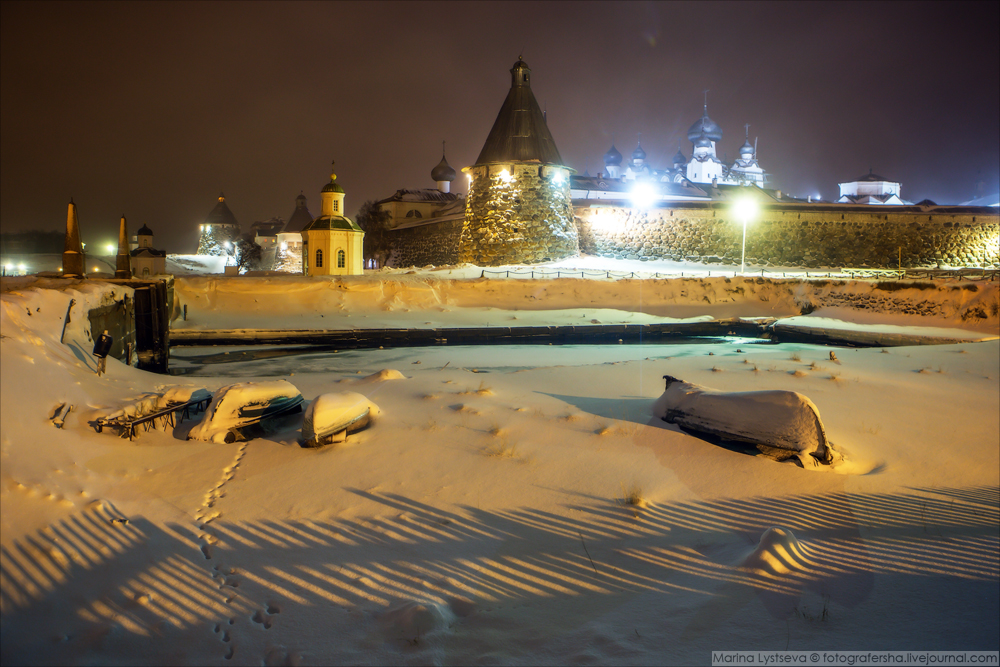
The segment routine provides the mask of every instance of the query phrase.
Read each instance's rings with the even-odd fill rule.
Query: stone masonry
[[[488,266],[518,263],[533,263],[576,255],[579,251],[578,238],[569,191],[568,177],[557,183],[541,175],[543,167],[516,163],[512,165],[484,165],[468,168],[472,178],[466,202],[466,215],[459,248],[459,261]]]
[[[457,264],[459,255],[459,243],[464,222],[460,219],[394,230],[389,233],[392,240],[392,252],[388,261],[389,266],[399,267],[436,265],[436,266]]]
[[[940,266],[1000,266],[1000,217],[990,209],[947,207],[926,208],[908,207],[906,211],[867,207],[773,205],[763,207],[746,231],[746,263],[758,266],[829,267],[913,268]],[[735,263],[741,259],[742,222],[731,215],[728,203],[720,203],[694,204],[677,208],[644,210],[608,207],[579,207],[575,209],[582,253],[629,259],[659,259]]]

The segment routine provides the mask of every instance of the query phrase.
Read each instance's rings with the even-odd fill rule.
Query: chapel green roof
[[[304,227],[302,231],[323,230],[340,230],[362,232],[364,231],[354,222],[343,216],[320,216]]]

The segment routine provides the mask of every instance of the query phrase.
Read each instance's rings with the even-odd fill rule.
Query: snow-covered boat
[[[379,413],[379,408],[363,395],[355,392],[339,392],[320,395],[310,403],[304,416],[302,430],[302,439],[299,443],[304,447],[316,447],[345,440],[348,433],[365,429]]]
[[[803,464],[828,463],[832,462],[832,453],[818,409],[808,397],[793,391],[774,390],[770,391],[724,392],[685,382],[670,376],[664,376],[667,388],[654,405],[654,414],[691,432],[713,436],[726,440],[751,444],[767,456],[780,460],[796,458]]]
[[[214,402],[206,412],[201,422],[190,431],[188,438],[211,442],[234,442],[265,435],[276,426],[282,417],[301,412],[303,399],[301,393],[286,380],[238,383],[219,389]]]

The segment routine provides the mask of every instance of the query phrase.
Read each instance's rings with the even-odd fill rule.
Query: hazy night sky
[[[172,252],[194,252],[198,228],[221,191],[246,232],[253,221],[292,214],[295,197],[303,190],[315,215],[333,158],[352,214],[364,200],[388,197],[399,188],[433,187],[429,173],[441,157],[441,139],[456,170],[475,161],[510,86],[509,69],[520,54],[532,69],[532,86],[565,162],[580,172],[603,170],[601,157],[613,141],[628,159],[639,132],[653,168],[667,167],[680,142],[686,157],[692,153],[685,131],[701,114],[704,89],[709,89],[709,114],[724,129],[718,156],[734,160],[749,122],[751,139],[759,137],[759,158],[775,187],[796,195],[837,196],[837,184],[873,170],[902,184],[904,199],[955,203],[974,198],[979,180],[987,194],[1000,190],[1000,54],[997,35],[1000,3],[556,3],[171,3],[2,2],[2,191],[0,217],[3,231],[64,228],[68,198],[78,203],[84,242],[114,242],[120,214],[127,216],[131,233],[144,223],[154,230],[156,246]],[[462,175],[454,190],[466,191]]]

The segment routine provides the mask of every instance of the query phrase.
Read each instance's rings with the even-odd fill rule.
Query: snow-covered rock
[[[814,465],[816,460],[829,464],[832,454],[818,410],[809,398],[797,392],[779,390],[739,392],[724,392],[682,381],[670,376],[664,376],[667,388],[654,404],[654,414],[687,430],[708,434],[728,440],[753,444],[766,454],[781,458],[780,452],[770,451],[776,449],[794,453],[804,465]]]
[[[363,395],[355,392],[324,393],[312,401],[306,410],[302,428],[303,446],[314,447],[345,439],[347,433],[359,430],[369,425],[380,412],[380,408]]]
[[[301,411],[302,395],[295,386],[284,380],[238,383],[221,388],[200,422],[189,433],[189,438],[214,443],[232,442],[243,437],[238,430],[258,423],[262,420]]]

